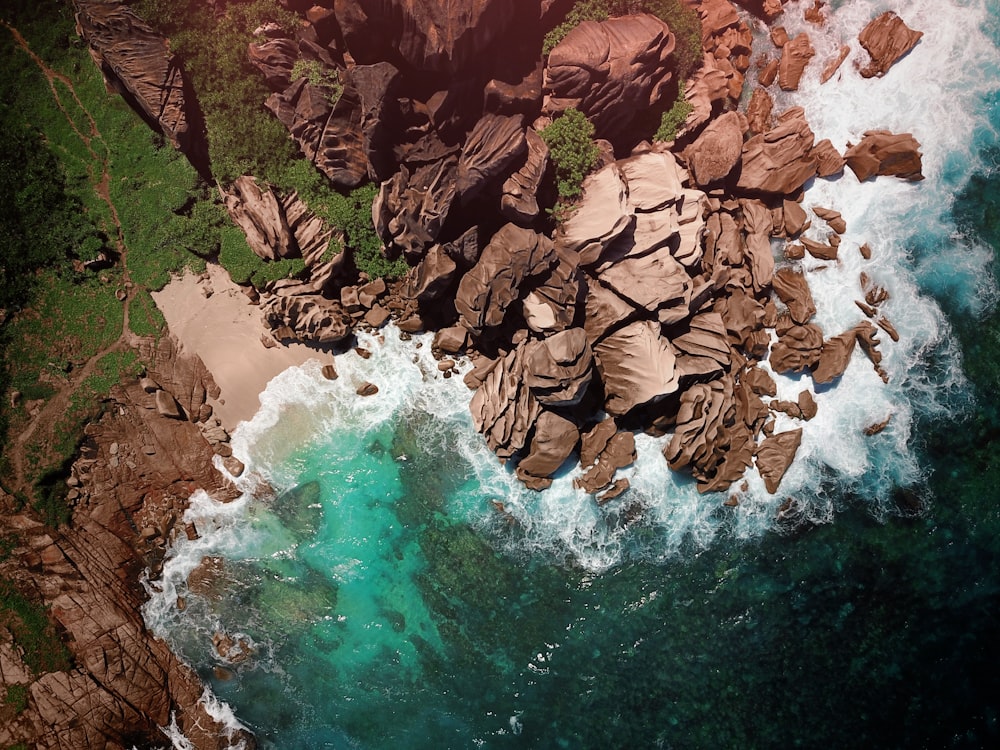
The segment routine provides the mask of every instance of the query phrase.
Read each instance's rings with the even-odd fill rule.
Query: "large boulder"
[[[895,62],[910,51],[918,42],[923,35],[923,32],[910,29],[898,15],[891,11],[886,11],[874,19],[863,29],[858,38],[861,44],[869,54],[871,58],[870,62],[860,70],[862,76],[867,78],[883,76]]]
[[[922,161],[919,142],[910,134],[894,134],[886,130],[873,130],[865,132],[861,141],[855,145],[848,144],[848,148],[844,155],[847,165],[855,174],[860,182],[877,175],[895,176],[908,181],[918,181],[923,179],[922,170]]]
[[[482,116],[467,138],[458,161],[456,186],[457,196],[463,202],[469,201],[491,182],[500,177],[506,178],[510,174],[512,165],[527,154],[527,143],[521,115],[507,116],[488,113]]]
[[[186,86],[181,69],[171,53],[168,41],[137,16],[130,7],[122,3],[93,0],[75,0],[77,30],[87,43],[108,84],[123,93],[127,92],[131,101],[138,106],[143,116],[161,130],[177,149],[190,153],[195,143],[195,134],[190,122],[190,106],[185,97]]]
[[[594,125],[597,137],[614,141],[623,135],[637,114],[659,100],[663,90],[672,78],[670,56],[675,46],[675,38],[668,25],[657,17],[647,14],[614,17],[603,21],[584,21],[577,26],[550,52],[544,74],[545,112],[554,116],[572,107],[583,112]]]
[[[637,321],[609,334],[595,345],[594,349],[597,360],[597,366],[605,386],[605,409],[608,414],[615,416],[623,415],[640,405],[656,401],[677,391],[679,386],[679,375],[676,370],[676,354],[669,341],[660,334],[659,325],[651,321]]]
[[[484,435],[488,445],[502,461],[511,458],[526,446],[530,432],[541,412],[541,405],[524,382],[524,346],[512,351],[496,366],[491,369],[471,399],[470,408],[475,428]]]
[[[800,81],[806,67],[815,53],[807,33],[802,32],[782,47],[778,71],[778,79],[779,87],[785,91],[792,91],[797,90]]]
[[[507,224],[496,233],[484,249],[478,262],[461,280],[455,302],[462,324],[477,335],[485,329],[500,325],[512,304],[528,292],[521,287],[526,280],[547,275],[560,261],[553,244],[548,237],[514,224]]]
[[[739,160],[742,152],[745,123],[744,118],[736,112],[728,112],[713,120],[684,153],[696,185],[703,187],[727,177]]]
[[[519,461],[516,470],[517,477],[531,489],[539,490],[544,489],[551,485],[551,477],[566,461],[575,449],[580,437],[579,430],[573,421],[552,411],[542,411],[534,425],[534,432],[527,455]]]
[[[777,126],[766,133],[753,136],[743,145],[742,166],[737,188],[747,191],[787,195],[795,192],[817,173],[817,159],[812,153],[814,134],[806,121],[802,107],[794,107],[781,115]]]
[[[593,357],[584,328],[572,328],[557,333],[542,340],[532,341],[526,344],[524,381],[541,403],[547,406],[570,406],[579,402],[590,385],[593,374]]]

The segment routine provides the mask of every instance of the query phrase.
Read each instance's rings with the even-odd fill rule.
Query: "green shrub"
[[[554,166],[558,194],[561,200],[568,200],[580,196],[583,179],[596,163],[600,150],[593,141],[594,126],[582,113],[571,107],[539,133],[550,150],[550,158]]]
[[[568,13],[564,21],[546,34],[543,40],[543,54],[548,55],[555,46],[559,44],[571,30],[584,21],[588,20],[599,21],[606,20],[609,16],[609,10],[610,0],[579,0]]]
[[[299,59],[293,65],[290,76],[293,81],[304,77],[309,84],[323,90],[329,103],[334,107],[343,93],[344,88],[337,70],[325,66],[320,61]]]
[[[257,256],[249,246],[244,235],[240,229],[234,226],[223,228],[221,248],[219,254],[219,262],[227,271],[234,282],[242,285],[251,284],[255,287],[262,288],[268,283],[282,279],[295,277],[305,270],[305,262],[301,259],[281,259],[274,261],[266,261]]]
[[[344,245],[353,259],[356,268],[368,274],[370,278],[398,279],[405,275],[409,267],[403,259],[389,260],[382,253],[382,243],[375,230],[372,219],[372,205],[378,193],[378,187],[372,184],[363,185],[345,194],[333,189],[323,176],[307,161],[298,159],[285,171],[289,186],[297,191],[300,197],[310,209],[332,226],[342,231],[344,235]],[[331,257],[342,249],[339,240],[334,239],[328,252]]]
[[[684,85],[681,81],[678,95],[671,108],[662,115],[659,127],[654,137],[655,141],[667,142],[673,141],[689,115],[693,110],[693,105],[684,98]]]
[[[6,689],[3,704],[12,710],[16,714],[22,713],[28,706],[29,691],[27,685],[17,684],[10,684]]]

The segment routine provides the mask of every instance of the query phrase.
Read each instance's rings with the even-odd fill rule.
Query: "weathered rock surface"
[[[662,91],[673,77],[668,58],[675,48],[675,38],[668,25],[654,15],[642,14],[612,18],[602,22],[584,21],[576,27],[550,52],[544,74],[545,112],[552,116],[572,107],[582,112],[593,122],[597,137],[613,141],[621,136],[639,112],[659,99]]]
[[[910,29],[898,15],[891,11],[887,11],[874,19],[863,29],[858,38],[860,43],[871,56],[870,62],[859,71],[866,78],[883,76],[893,64],[910,51],[918,42],[923,35],[923,32]]]
[[[658,324],[650,321],[637,321],[607,335],[595,345],[594,350],[597,360],[597,367],[605,387],[605,410],[612,416],[624,415],[637,406],[658,400],[677,391],[679,386],[679,375],[676,370],[676,354],[668,340],[660,335]]]
[[[797,90],[800,81],[806,67],[814,55],[815,51],[807,34],[803,31],[782,47],[778,71],[778,79],[779,87],[785,91],[792,91]]]
[[[765,439],[756,451],[756,463],[758,471],[764,480],[767,491],[772,494],[776,492],[785,473],[790,466],[801,443],[802,432],[801,428],[773,435]]]
[[[573,452],[579,439],[579,431],[573,421],[551,411],[542,411],[534,425],[534,433],[528,454],[517,463],[516,474],[529,488],[537,490],[543,489],[551,485],[551,476],[563,465]]]
[[[170,51],[167,40],[158,34],[125,4],[95,0],[73,0],[76,8],[77,31],[89,45],[91,54],[109,84],[121,92],[126,92],[139,107],[144,117],[153,124],[181,151],[191,153],[196,135],[193,131],[183,76]]]
[[[138,744],[159,745],[172,716],[195,749],[220,749],[242,741],[253,747],[252,737],[226,728],[214,719],[200,699],[204,690],[199,678],[146,629],[139,610],[145,595],[138,581],[143,568],[159,569],[167,542],[178,530],[188,497],[199,487],[222,499],[236,497],[211,464],[212,451],[193,422],[164,418],[148,406],[153,397],[136,382],[112,390],[113,406],[100,421],[89,426],[81,455],[71,469],[76,496],[72,522],[55,531],[22,515],[3,517],[3,528],[17,528],[22,547],[0,567],[4,576],[23,581],[26,593],[47,603],[73,655],[73,666],[34,678],[21,664],[19,654],[5,647],[4,628],[0,627],[1,679],[29,685],[27,708],[0,726],[0,745],[23,743],[39,748],[130,748]],[[168,339],[159,346],[144,340],[150,377],[166,392],[181,394],[214,390],[214,384],[204,382],[192,389],[191,373],[204,372],[204,364],[178,357]],[[31,569],[30,581],[22,579],[24,569]]]
[[[685,152],[688,166],[697,185],[703,187],[727,177],[739,161],[743,147],[743,133],[745,126],[742,116],[735,112],[729,112],[713,120]],[[763,114],[758,112],[759,118]]]
[[[506,177],[513,163],[527,154],[527,143],[521,115],[505,116],[487,113],[479,121],[468,136],[458,161],[456,184],[457,198],[466,203],[492,181],[501,176]]]
[[[572,406],[579,402],[590,385],[593,373],[593,357],[584,328],[572,328],[557,333],[539,341],[531,341],[526,345],[525,360],[525,383],[540,402],[548,406]]]
[[[813,154],[814,134],[805,120],[803,108],[795,107],[783,113],[779,118],[779,124],[768,132],[751,137],[743,146],[742,167],[737,187],[742,190],[790,195],[817,174],[817,160]]]
[[[920,145],[911,134],[894,134],[886,130],[866,131],[861,141],[855,145],[848,144],[848,148],[844,155],[847,165],[855,174],[860,182],[877,175],[888,175],[911,181],[923,180]]]

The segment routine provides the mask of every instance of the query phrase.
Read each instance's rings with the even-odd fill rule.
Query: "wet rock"
[[[817,173],[817,159],[811,152],[815,137],[805,120],[803,108],[795,107],[782,114],[776,127],[764,134],[751,137],[743,146],[742,161],[743,166],[738,181],[738,189],[789,195],[794,193]]]
[[[551,476],[563,465],[573,452],[579,439],[579,431],[572,421],[552,411],[542,411],[535,423],[533,436],[528,454],[517,463],[516,476],[531,489],[540,490],[551,485]]]
[[[786,267],[778,270],[775,274],[773,280],[773,288],[779,299],[787,306],[792,320],[801,325],[806,323],[816,314],[816,309],[807,280],[802,273],[791,268]]]
[[[858,36],[859,41],[871,57],[870,62],[860,70],[862,77],[882,77],[894,63],[910,51],[918,42],[924,33],[910,29],[900,17],[891,11],[886,11],[871,21]]]
[[[911,134],[894,134],[886,130],[866,131],[862,140],[856,145],[849,144],[844,156],[847,165],[862,182],[876,175],[888,175],[911,181],[923,180],[920,145]]]
[[[766,438],[756,450],[756,466],[765,483],[766,490],[772,494],[776,492],[783,477],[792,463],[801,441],[802,432],[801,428],[780,433]]]
[[[376,395],[379,391],[378,387],[371,382],[365,381],[358,386],[356,390],[357,395],[365,397]]]
[[[797,89],[805,68],[816,52],[811,44],[808,34],[802,32],[782,47],[778,71],[778,79],[779,87],[785,91],[793,91]]]

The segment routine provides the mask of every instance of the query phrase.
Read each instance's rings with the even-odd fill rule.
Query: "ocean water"
[[[1000,427],[1000,318],[996,311],[996,259],[1000,237],[1000,4],[996,0],[864,2],[831,2],[833,19],[821,29],[800,21],[803,4],[789,3],[784,22],[789,31],[808,30],[818,53],[798,92],[781,95],[778,105],[802,105],[815,132],[842,150],[870,128],[913,133],[923,146],[924,182],[815,180],[804,203],[839,209],[848,223],[838,263],[806,262],[821,325],[829,336],[856,324],[862,270],[890,292],[883,309],[901,335],[898,343],[881,334],[887,385],[859,352],[840,381],[815,393],[820,415],[806,424],[796,463],[772,497],[753,473],[736,509],[667,471],[656,440],[640,435],[630,491],[602,508],[574,489],[568,471],[545,493],[525,491],[472,430],[462,378],[441,376],[425,339],[403,342],[393,328],[361,341],[372,357],[338,356],[338,380],[323,380],[318,363],[287,371],[269,384],[259,413],[234,434],[233,450],[247,465],[243,498],[225,506],[200,493],[187,513],[201,537],[177,541],[145,611],[146,621],[204,676],[213,710],[253,729],[265,748],[545,748],[996,747],[1000,741],[1000,644],[1000,464],[994,454]],[[882,79],[862,80],[851,61],[864,58],[855,36],[870,18],[890,7],[926,36]],[[818,71],[843,42],[853,49],[837,78],[820,86]],[[795,524],[776,521],[777,508],[792,496],[802,510]],[[779,398],[794,398],[810,379],[780,378]],[[354,389],[365,379],[379,385],[378,395],[359,399]],[[889,417],[887,430],[867,438],[862,428]],[[214,574],[188,577],[208,557]],[[856,248],[867,241],[874,254],[865,262]],[[185,740],[168,727],[175,748]]]

